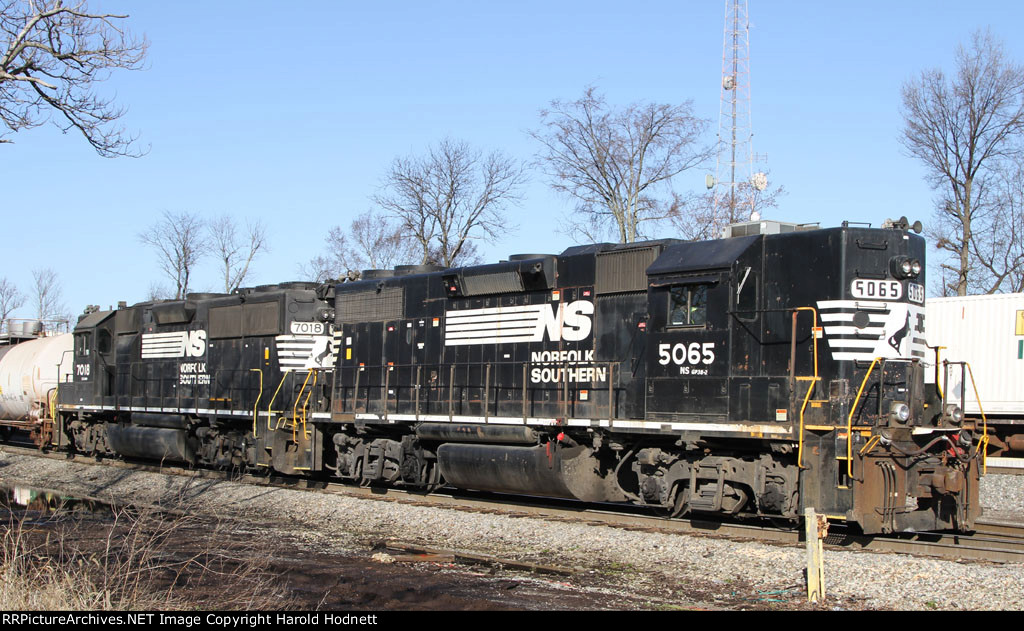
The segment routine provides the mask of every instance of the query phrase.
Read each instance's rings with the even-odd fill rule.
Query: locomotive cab
[[[104,397],[113,398],[116,360],[113,325],[115,311],[91,311],[80,318],[73,332],[74,381],[66,389],[73,401],[76,395],[79,402],[102,403]]]
[[[739,330],[755,327],[760,316],[757,307],[758,285],[761,274],[759,237],[750,237],[673,245],[647,269],[650,323],[647,341],[647,414],[652,418],[710,422],[741,420],[748,423],[773,422],[776,418],[765,410],[774,408],[766,403],[769,398],[779,399],[779,387],[771,388],[766,380],[750,381],[749,376],[760,376],[759,345],[748,343]]]

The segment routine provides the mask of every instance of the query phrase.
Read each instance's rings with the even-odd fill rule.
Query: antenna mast
[[[748,220],[754,210],[754,196],[750,186],[759,191],[767,188],[767,176],[761,172],[753,173],[754,156],[752,146],[752,128],[750,106],[750,70],[748,0],[725,0],[725,19],[718,141],[718,152],[715,178],[708,178],[708,188],[714,188],[714,209],[716,217],[723,217],[729,223]]]

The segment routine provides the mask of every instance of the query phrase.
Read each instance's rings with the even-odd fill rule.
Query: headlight
[[[955,423],[960,424],[963,420],[963,413],[961,409],[957,406],[953,404],[946,405],[946,416],[952,419]]]
[[[910,416],[910,409],[907,404],[900,402],[894,402],[891,404],[890,411],[891,417],[896,421],[900,423],[906,423]]]
[[[889,264],[890,273],[896,278],[901,280],[918,276],[922,270],[922,266],[919,260],[904,256],[895,256],[890,259]]]
[[[973,442],[973,438],[970,432],[966,430],[961,430],[957,435],[957,440],[961,447],[966,448],[970,448]]]

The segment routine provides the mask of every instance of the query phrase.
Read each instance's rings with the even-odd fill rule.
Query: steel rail
[[[757,542],[782,545],[801,545],[804,533],[794,522],[792,528],[716,520],[712,517],[668,518],[641,507],[594,504],[558,499],[448,490],[428,494],[399,489],[369,488],[299,477],[242,475],[234,476],[218,471],[107,460],[100,465],[93,457],[41,452],[35,449],[2,445],[0,451],[92,465],[111,466],[145,472],[195,477],[298,490],[305,490],[384,501],[539,518],[547,520],[609,526],[633,530],[678,534],[722,537],[744,542]],[[890,535],[865,535],[857,533],[842,524],[832,524],[825,545],[828,550],[883,552],[961,560],[1013,563],[1024,563],[1024,524],[979,520],[975,533],[902,533]]]

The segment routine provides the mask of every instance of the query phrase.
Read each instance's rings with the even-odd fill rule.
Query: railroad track
[[[102,465],[156,473],[235,481],[245,483],[367,498],[379,501],[392,501],[417,505],[440,506],[461,510],[501,513],[513,516],[529,516],[548,520],[602,525],[634,530],[710,536],[783,545],[802,545],[803,529],[714,520],[709,518],[672,519],[635,507],[603,506],[549,498],[526,498],[489,493],[465,492],[436,492],[429,495],[393,489],[364,488],[312,479],[253,475],[229,476],[223,472],[119,461],[105,461]],[[867,536],[854,532],[841,523],[833,523],[825,542],[826,548],[832,550],[887,552],[950,559],[1024,564],[1024,524],[979,520],[976,531],[971,534],[929,533],[908,533],[886,536]],[[22,455],[68,460],[67,454],[46,454],[35,449],[3,445],[0,450]],[[73,456],[72,461],[97,466],[97,461],[91,457]]]

